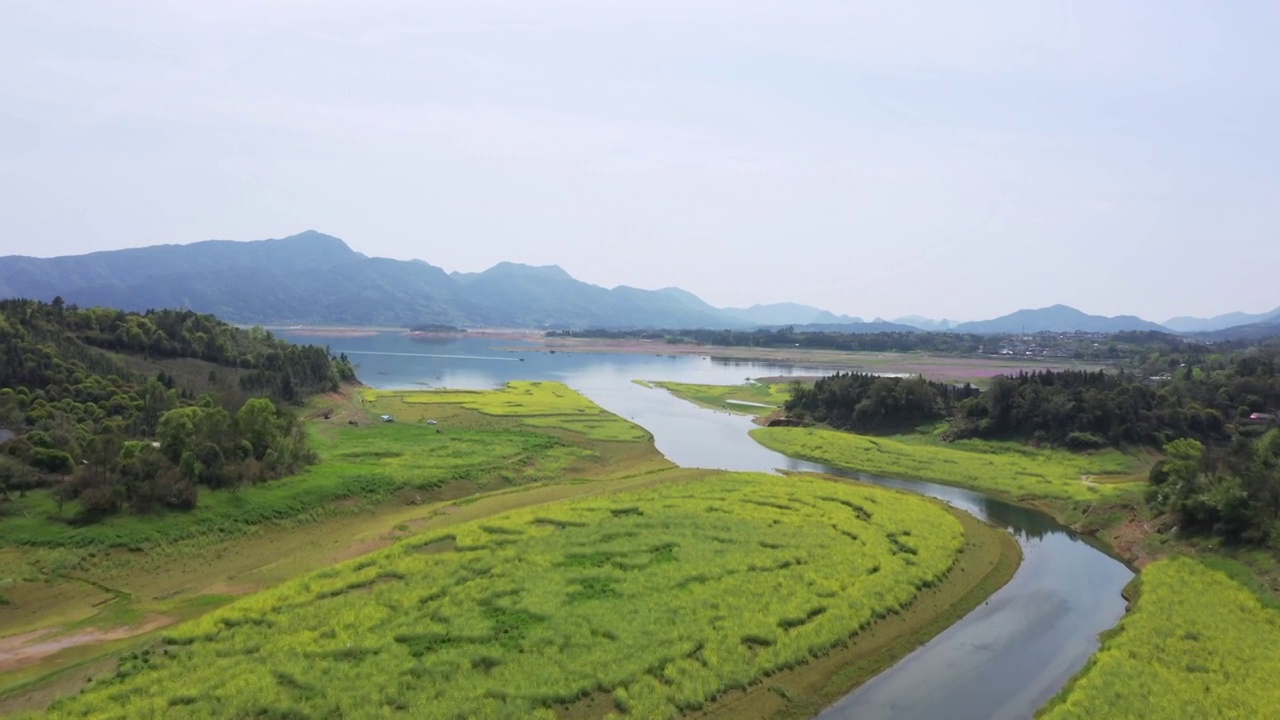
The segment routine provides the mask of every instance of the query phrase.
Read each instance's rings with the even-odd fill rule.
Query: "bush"
[[[1066,445],[1073,450],[1090,450],[1101,449],[1107,447],[1109,443],[1103,438],[1095,433],[1087,432],[1071,432],[1066,439]]]

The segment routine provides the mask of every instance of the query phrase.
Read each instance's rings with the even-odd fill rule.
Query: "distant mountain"
[[[1257,340],[1275,337],[1280,337],[1280,317],[1266,322],[1251,323],[1207,332],[1192,334],[1192,338],[1211,341],[1238,340]]]
[[[897,318],[892,320],[893,323],[910,326],[921,330],[932,331],[945,331],[950,329],[956,325],[956,323],[947,319],[937,320],[914,315]]]
[[[1241,312],[1235,312],[1207,318],[1188,317],[1184,316],[1172,318],[1163,323],[1165,327],[1178,332],[1188,333],[1209,332],[1240,326],[1268,322],[1274,320],[1280,320],[1280,306],[1268,312],[1252,314]]]
[[[1102,333],[1139,330],[1167,332],[1168,330],[1160,325],[1132,316],[1107,317],[1087,314],[1068,306],[1060,304],[1038,309],[1025,309],[991,320],[962,323],[954,326],[951,331],[961,333],[994,334],[1029,332],[1066,332],[1077,331]]]
[[[0,258],[0,296],[50,300],[56,296],[81,305],[102,305],[131,310],[177,306],[212,313],[233,322],[267,324],[337,324],[407,326],[427,323],[465,326],[630,328],[635,327],[739,327],[751,324],[724,313],[680,290],[650,291],[627,287],[607,289],[576,280],[559,267],[502,263],[480,273],[448,273],[428,263],[367,257],[350,249],[342,240],[312,230],[286,238],[248,242],[210,241],[184,245],[167,245],[47,259],[14,256]]]
[[[920,332],[920,329],[912,326],[890,322],[878,318],[872,322],[858,321],[850,323],[813,323],[802,325],[794,325],[795,330],[811,332],[826,332],[860,334],[867,334],[883,332],[907,332],[911,333]]]
[[[761,326],[807,325],[814,324],[855,324],[862,323],[863,319],[844,315],[837,315],[819,308],[795,303],[786,302],[771,304],[757,304],[747,308],[725,308],[723,312],[746,323]]]

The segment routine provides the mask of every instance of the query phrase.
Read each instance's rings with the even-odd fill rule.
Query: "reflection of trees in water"
[[[980,501],[984,511],[991,521],[1005,526],[1016,534],[1026,539],[1039,539],[1050,534],[1063,534],[1075,536],[1042,512],[986,497],[982,497]]]
[[[840,368],[833,366],[793,364],[781,364],[774,362],[738,359],[714,356],[708,357],[712,365],[719,367],[744,369],[753,373],[744,377],[744,380],[767,376],[800,376],[809,377],[819,374],[825,375],[840,371]]]
[[[1079,536],[1063,527],[1043,512],[990,497],[974,491],[934,483],[882,477],[855,472],[804,461],[787,458],[783,469],[798,472],[819,472],[862,481],[937,498],[970,512],[979,518],[1004,527],[1017,537],[1026,540],[1037,540],[1049,535],[1062,534],[1077,542],[1081,541]]]

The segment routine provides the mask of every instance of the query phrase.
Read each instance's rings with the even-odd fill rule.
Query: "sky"
[[[480,0],[449,2],[282,0],[159,1],[5,0],[0,29],[0,254],[49,256],[164,243],[281,237],[311,228],[340,237],[365,255],[425,260],[447,270],[478,271],[501,261],[559,265],[578,278],[602,286],[684,287],[720,307],[792,300],[862,317],[983,318],[1061,302],[1098,314],[1135,314],[1160,322],[1172,316],[1270,310],[1280,304],[1280,4],[1263,2],[943,2]]]

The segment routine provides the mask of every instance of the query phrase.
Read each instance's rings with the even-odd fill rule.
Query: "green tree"
[[[160,419],[157,430],[161,450],[168,459],[175,464],[179,462],[184,454],[194,446],[197,436],[201,417],[206,411],[203,407],[189,406],[168,411]]]
[[[270,449],[279,441],[280,433],[277,409],[274,403],[265,398],[252,398],[243,404],[236,417],[236,423],[240,436],[250,443],[254,459],[262,460]]]

